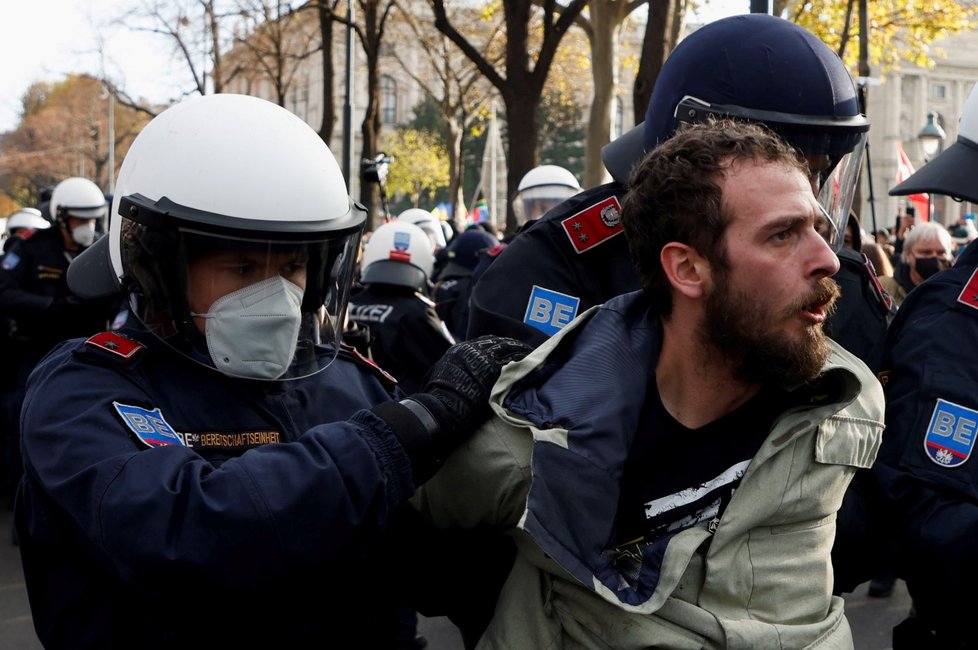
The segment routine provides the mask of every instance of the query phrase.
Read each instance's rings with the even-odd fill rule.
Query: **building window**
[[[397,86],[395,80],[389,76],[385,75],[381,77],[380,85],[381,103],[381,120],[383,124],[395,124],[397,121]]]
[[[946,97],[946,85],[942,84],[932,84],[931,89],[931,93],[932,99],[939,100],[944,100]]]

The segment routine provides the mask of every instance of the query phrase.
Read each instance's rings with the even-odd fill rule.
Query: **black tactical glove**
[[[413,394],[399,403],[389,402],[374,407],[374,412],[388,423],[401,442],[412,461],[416,486],[432,476],[449,452],[491,415],[488,399],[492,388],[496,382],[503,366],[526,356],[533,348],[518,340],[491,335],[486,335],[454,345],[435,363],[421,392]]]

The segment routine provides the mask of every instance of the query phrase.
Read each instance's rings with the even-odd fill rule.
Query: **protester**
[[[976,636],[968,623],[978,604],[974,588],[978,575],[978,463],[973,459],[978,408],[978,347],[973,344],[978,334],[978,244],[972,242],[951,268],[921,283],[906,297],[890,329],[887,364],[884,373],[887,404],[884,442],[873,470],[891,505],[885,515],[885,535],[896,542],[898,575],[904,579],[913,602],[908,618],[893,630],[893,650],[974,649]],[[907,195],[923,192],[941,194],[963,201],[978,202],[978,87],[973,88],[965,104],[956,142],[892,190],[890,195]],[[918,224],[908,233],[906,247],[911,249],[913,233],[926,224]]]
[[[486,396],[503,363],[522,354],[525,346],[490,336],[452,348],[432,370],[425,392],[406,398],[379,370],[338,346],[365,211],[351,200],[335,159],[317,134],[292,113],[268,101],[232,94],[214,94],[184,101],[159,114],[137,135],[119,171],[108,234],[71,264],[70,287],[83,298],[125,291],[133,316],[122,329],[64,343],[45,358],[31,377],[23,412],[24,473],[14,513],[34,624],[45,648],[306,647],[395,648],[400,585],[392,575],[408,558],[398,558],[397,529],[383,532],[395,510],[487,413]]]
[[[491,333],[518,338],[537,346],[588,308],[641,286],[627,253],[627,237],[620,222],[620,202],[628,175],[647,150],[670,137],[680,123],[700,121],[716,114],[765,123],[793,144],[808,160],[813,187],[832,222],[825,230],[838,254],[841,267],[834,277],[842,293],[825,325],[825,333],[876,371],[882,366],[887,324],[896,309],[860,253],[842,248],[842,235],[858,180],[870,122],[860,113],[855,86],[842,60],[816,36],[790,21],[764,14],[747,14],[721,19],[706,25],[684,38],[665,61],[651,96],[644,123],[607,145],[603,151],[604,163],[616,181],[587,190],[571,198],[524,230],[497,258],[472,289],[468,337]],[[861,506],[852,517],[847,506],[840,515],[839,538],[834,550],[836,593],[848,592],[872,577],[866,559],[876,552]],[[851,488],[853,502],[863,500],[861,478]]]
[[[840,262],[818,232],[825,217],[810,189],[806,167],[782,140],[760,125],[722,121],[691,126],[657,147],[641,163],[624,198],[622,219],[643,288],[591,309],[520,362],[505,368],[490,398],[496,417],[453,453],[442,470],[413,499],[420,511],[442,526],[490,525],[514,529],[519,553],[479,648],[655,647],[660,648],[752,648],[853,647],[840,596],[830,596],[835,515],[854,469],[872,464],[883,428],[883,392],[867,366],[825,336],[821,328],[839,292],[831,277]]]

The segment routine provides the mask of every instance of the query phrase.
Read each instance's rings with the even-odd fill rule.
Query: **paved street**
[[[38,650],[42,648],[34,633],[17,548],[10,544],[9,535],[12,519],[12,512],[0,508],[0,647],[4,650]],[[865,584],[847,597],[847,615],[854,633],[856,650],[890,650],[890,631],[893,625],[903,619],[909,608],[909,598],[902,583],[898,583],[895,593],[888,599],[868,598]],[[421,619],[418,630],[429,640],[428,650],[463,650],[461,639],[456,629],[446,619]]]

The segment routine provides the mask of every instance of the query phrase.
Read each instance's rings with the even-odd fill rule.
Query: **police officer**
[[[14,212],[5,220],[3,238],[3,248],[4,252],[13,244],[15,239],[21,238],[29,231],[49,228],[52,224],[42,217],[40,210],[35,208],[27,207]]]
[[[893,649],[957,649],[978,647],[971,621],[978,604],[975,586],[978,581],[978,464],[975,451],[978,416],[978,313],[978,243],[971,242],[952,267],[933,276],[915,287],[903,302],[889,332],[888,353],[883,376],[887,403],[885,435],[873,472],[880,483],[891,507],[887,514],[885,534],[897,541],[897,574],[905,580],[914,605],[910,617],[894,629]],[[965,104],[956,143],[890,191],[891,196],[931,192],[978,203],[978,87],[973,88]]]
[[[545,164],[536,167],[527,172],[520,181],[513,203],[514,210],[520,227],[541,217],[562,202],[580,192],[581,188],[575,176],[567,169],[557,165]]]
[[[473,227],[457,235],[446,249],[446,263],[437,273],[433,295],[436,305],[436,311],[456,340],[465,340],[468,326],[469,310],[469,298],[471,293],[473,275],[481,259],[500,243],[495,236],[484,230]]]
[[[12,237],[0,264],[0,310],[12,320],[13,359],[10,368],[16,375],[12,389],[4,395],[5,441],[5,465],[9,481],[4,489],[11,495],[19,479],[20,465],[18,437],[20,408],[29,374],[44,355],[59,342],[69,338],[93,334],[104,329],[119,310],[118,302],[111,300],[88,301],[79,299],[68,287],[65,276],[70,261],[88,247],[95,240],[95,222],[106,215],[105,196],[92,181],[79,177],[71,177],[60,182],[54,189],[49,203],[54,225],[44,229],[41,222],[48,223],[38,214],[31,214],[27,223],[32,229],[22,230],[19,237]],[[13,215],[15,227],[19,220]]]
[[[430,278],[434,263],[433,249],[426,232],[405,221],[395,220],[378,227],[365,247],[361,264],[364,289],[351,297],[350,320],[369,329],[369,353],[374,362],[396,377],[402,389],[410,393],[420,390],[425,377],[432,366],[454,342],[445,325],[435,312],[435,304],[430,298]]]
[[[487,269],[471,291],[468,337],[491,332],[538,345],[588,308],[641,286],[630,259],[620,220],[621,201],[631,169],[648,149],[672,135],[680,123],[700,121],[717,115],[762,122],[778,132],[808,158],[814,190],[834,225],[825,233],[839,256],[841,269],[834,277],[842,294],[825,327],[826,333],[876,371],[882,362],[886,327],[895,309],[862,253],[842,249],[842,236],[858,178],[869,122],[859,111],[854,85],[841,59],[813,34],[786,20],[764,14],[733,16],[710,23],[685,38],[667,58],[653,90],[644,123],[603,148],[603,159],[615,181],[588,190],[568,200],[519,234]],[[853,530],[852,543],[837,544],[837,591],[848,591],[872,576],[864,571],[863,551],[842,558],[843,549],[863,548],[864,527]],[[851,492],[862,489],[856,480]]]
[[[518,227],[515,233],[503,237],[498,245],[491,248],[480,259],[472,274],[473,286],[489,266],[515,236],[525,228],[567,199],[579,193],[581,188],[575,176],[567,169],[557,165],[545,164],[536,167],[527,172],[520,181],[513,205]]]
[[[399,548],[380,534],[394,511],[437,467],[442,457],[486,415],[486,396],[502,365],[526,346],[490,338],[453,347],[433,369],[426,391],[406,398],[374,367],[337,348],[365,210],[352,202],[331,151],[305,123],[276,104],[252,97],[218,93],[184,101],[158,115],[137,135],[120,170],[108,234],[70,265],[69,283],[83,297],[126,292],[133,315],[122,329],[67,342],[48,355],[33,374],[23,411],[24,476],[18,492],[15,517],[32,614],[39,638],[46,648],[303,647],[391,647]]]

